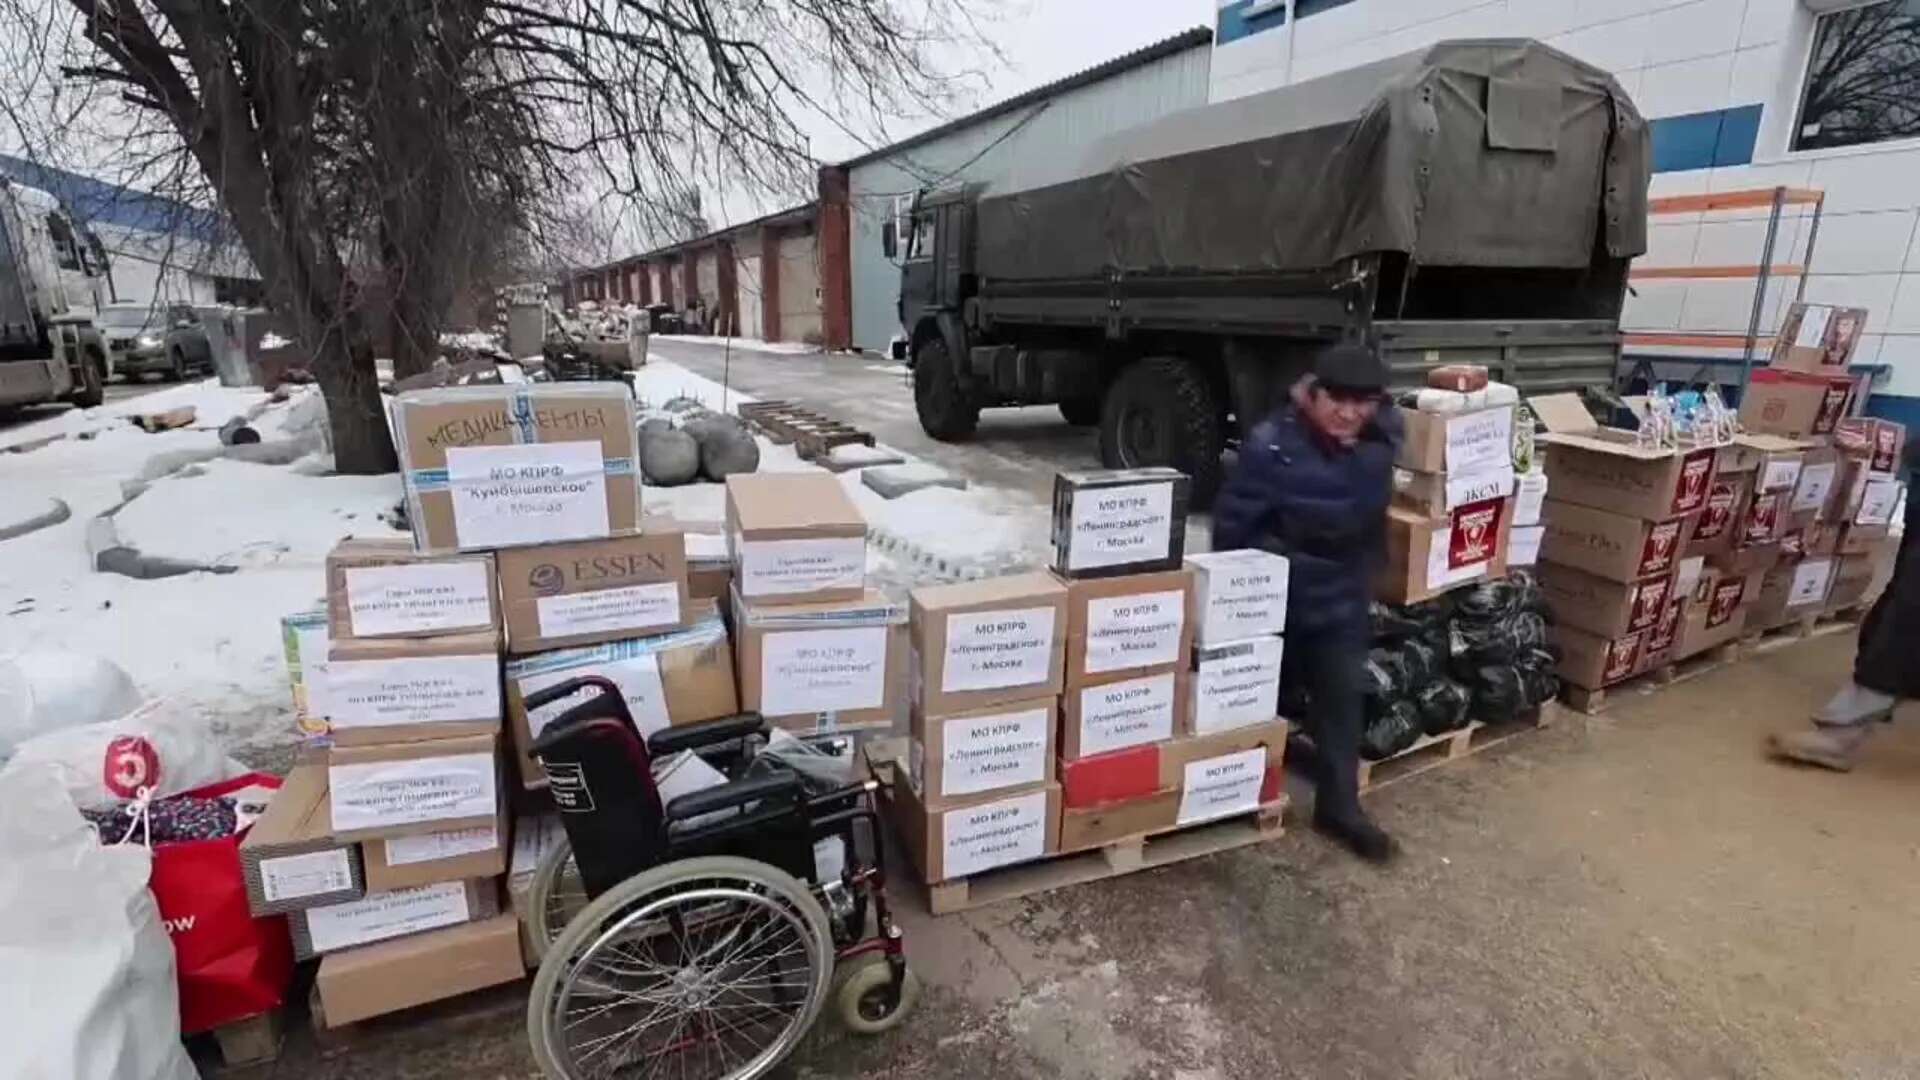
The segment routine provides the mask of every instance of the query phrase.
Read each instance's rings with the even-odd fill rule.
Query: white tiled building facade
[[[1771,263],[1790,268],[1767,289],[1760,330],[1775,330],[1804,263],[1807,299],[1866,307],[1872,314],[1855,364],[1884,366],[1872,410],[1920,427],[1920,0],[1320,0],[1219,0],[1210,92],[1216,101],[1286,85],[1453,38],[1533,36],[1614,73],[1654,127],[1655,198],[1785,187],[1824,191],[1824,209],[1810,263],[1806,258],[1809,208],[1788,208]],[[1682,205],[1650,219],[1650,248],[1636,268],[1710,268],[1716,277],[1636,276],[1625,322],[1630,347],[1657,354],[1737,359],[1740,351],[1706,345],[1721,335],[1745,335],[1757,289],[1756,276],[1739,272],[1761,264],[1768,209],[1695,209]]]

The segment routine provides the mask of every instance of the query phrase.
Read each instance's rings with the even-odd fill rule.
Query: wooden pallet
[[[1668,665],[1663,665],[1601,688],[1587,688],[1564,683],[1561,699],[1566,706],[1587,716],[1595,716],[1603,713],[1611,706],[1613,699],[1631,693],[1642,693],[1669,684],[1671,679]]]
[[[1743,634],[1741,642],[1744,653],[1752,655],[1766,653],[1804,641],[1837,633],[1853,632],[1865,614],[1865,607],[1851,607],[1836,611],[1803,615],[1778,626]]]
[[[1740,660],[1744,654],[1740,642],[1736,640],[1727,642],[1665,666],[1664,684],[1671,685],[1709,674]]]
[[[874,444],[873,436],[862,429],[835,420],[809,408],[781,400],[743,403],[737,413],[752,427],[777,444],[794,446],[802,460],[812,460],[826,456],[837,446],[854,444],[870,446]]]
[[[225,1068],[236,1069],[272,1063],[279,1058],[285,1035],[284,1010],[276,1009],[271,1011],[214,1028],[210,1033]]]
[[[1448,762],[1462,758],[1471,753],[1473,736],[1485,725],[1474,720],[1467,727],[1438,736],[1423,736],[1406,750],[1387,758],[1375,761],[1361,760],[1359,768],[1359,792],[1365,793]]]
[[[1212,822],[1121,839],[1096,848],[1053,856],[1042,860],[997,869],[927,887],[929,909],[936,917],[1013,899],[1159,867],[1284,836],[1283,816],[1289,800],[1284,796],[1254,812]]]

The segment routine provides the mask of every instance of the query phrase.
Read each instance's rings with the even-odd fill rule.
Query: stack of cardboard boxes
[[[1511,403],[1486,405],[1484,389],[1479,398],[1460,397],[1478,406],[1443,412],[1401,407],[1405,436],[1394,469],[1394,495],[1387,522],[1388,558],[1376,590],[1381,599],[1404,605],[1424,601],[1465,584],[1505,576],[1509,547],[1516,526],[1537,526],[1545,478],[1530,474],[1526,482],[1528,521],[1518,521],[1515,493],[1523,490],[1514,459],[1515,406]],[[1522,533],[1527,549],[1537,548],[1538,534]]]

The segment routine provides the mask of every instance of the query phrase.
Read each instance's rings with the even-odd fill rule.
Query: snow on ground
[[[45,419],[0,432],[0,450],[59,436],[93,437],[105,432],[126,432],[145,440],[156,438],[132,427],[129,417],[162,412],[189,405],[196,408],[195,428],[216,431],[225,421],[264,401],[267,396],[259,387],[233,388],[221,387],[217,380],[207,379],[115,401],[90,409],[66,409]]]
[[[722,348],[726,347],[776,355],[793,355],[816,354],[824,351],[821,346],[802,342],[770,342],[757,338],[702,335],[677,335],[655,334],[652,339],[673,342],[682,342]]]
[[[304,475],[287,468],[218,458],[155,482],[150,489],[114,517],[120,541],[150,556],[163,556],[212,565],[263,568],[277,566],[321,566],[328,550],[347,536],[402,536],[378,517],[393,507],[402,494],[397,475],[371,476]]]

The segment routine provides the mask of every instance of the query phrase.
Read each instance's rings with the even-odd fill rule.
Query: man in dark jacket
[[[1782,758],[1849,772],[1876,722],[1890,720],[1900,699],[1920,698],[1920,505],[1914,498],[1913,483],[1920,478],[1920,435],[1906,446],[1902,465],[1909,486],[1903,536],[1892,578],[1861,624],[1853,677],[1814,717],[1812,728],[1770,737],[1770,750]]]
[[[1365,816],[1358,801],[1358,749],[1363,720],[1362,672],[1370,641],[1369,605],[1374,575],[1384,557],[1386,511],[1391,494],[1392,466],[1403,434],[1397,412],[1382,405],[1387,372],[1377,355],[1365,346],[1330,346],[1317,357],[1313,373],[1292,389],[1289,402],[1253,428],[1242,445],[1238,465],[1218,496],[1214,509],[1214,549],[1261,548],[1291,560],[1284,681],[1305,689],[1310,699],[1309,727],[1317,754],[1315,825],[1363,857],[1382,862],[1394,854],[1393,840]]]

